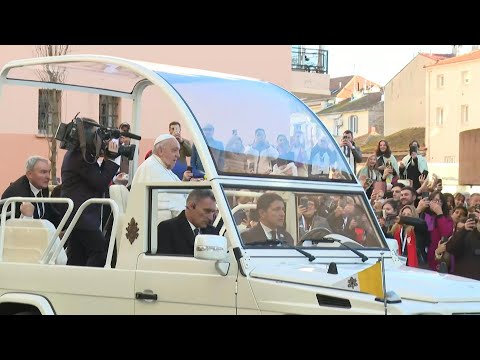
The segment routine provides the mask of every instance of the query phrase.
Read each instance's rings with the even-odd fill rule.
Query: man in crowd
[[[187,157],[193,156],[192,155],[192,147],[189,141],[183,138],[181,134],[181,126],[179,122],[174,121],[169,124],[169,131],[170,135],[173,135],[179,143],[180,144],[180,148],[179,152],[180,156],[178,160],[178,162],[185,164],[187,164],[186,156]]]
[[[257,209],[259,216],[259,223],[249,230],[242,233],[242,239],[246,245],[253,243],[273,241],[284,242],[292,246],[294,242],[292,236],[283,228],[285,219],[285,205],[283,200],[279,194],[269,192],[262,195],[257,199]]]
[[[3,199],[11,197],[38,197],[49,198],[48,184],[49,186],[51,166],[47,158],[39,156],[32,156],[27,159],[25,169],[25,174],[11,184],[4,192],[1,198]],[[17,203],[15,207],[15,217],[19,218],[20,214],[27,216],[32,216],[36,219],[47,219],[57,227],[61,219],[60,215],[50,203],[35,203],[33,204],[29,203]]]
[[[208,189],[194,189],[188,194],[186,209],[180,213],[177,217],[162,222],[157,226],[158,246],[158,253],[172,255],[194,255],[194,244],[196,236],[200,234],[211,234],[218,235],[217,229],[211,225],[213,223],[216,212],[216,201],[213,192]]]
[[[344,131],[342,139],[340,143],[341,148],[351,168],[355,174],[357,173],[356,168],[356,163],[362,163],[362,153],[359,147],[355,144],[352,131],[349,130]]]

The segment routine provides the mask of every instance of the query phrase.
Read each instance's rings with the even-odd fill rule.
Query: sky
[[[329,51],[328,56],[328,72],[331,78],[352,75],[360,75],[367,79],[375,82],[383,86],[389,81],[413,59],[419,52],[434,53],[450,53],[452,49],[452,45],[326,45],[325,48]],[[471,45],[463,45],[460,52],[468,52],[471,50]]]

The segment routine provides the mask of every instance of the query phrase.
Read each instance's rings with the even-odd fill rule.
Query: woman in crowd
[[[377,146],[376,152],[377,160],[377,169],[383,174],[382,179],[387,183],[387,187],[390,184],[395,183],[398,178],[400,173],[398,163],[396,159],[393,155],[388,143],[386,140],[380,140]]]
[[[392,230],[394,223],[395,225],[395,220],[398,214],[398,210],[399,204],[398,202],[392,199],[388,199],[383,203],[382,210],[382,215],[379,219],[379,222],[383,232],[384,232],[385,236],[389,238],[393,238],[393,234]]]
[[[426,249],[428,245],[429,236],[426,223],[421,219],[419,217],[414,206],[410,205],[405,205],[400,211],[400,218],[398,223],[394,225],[392,231],[394,234],[394,238],[397,240],[399,248],[399,255],[406,256],[407,258],[407,266],[427,268],[427,253]]]
[[[454,195],[454,199],[455,207],[460,206],[464,206],[465,208],[465,200],[466,200],[464,195],[463,194],[458,192]]]
[[[453,232],[454,224],[452,219],[449,214],[448,208],[443,194],[439,191],[435,191],[429,195],[429,208],[425,212],[425,219],[430,236],[430,243],[427,254],[428,263],[431,270],[438,270],[439,266],[435,260],[435,251],[437,248],[440,241],[443,237],[447,238],[451,236]]]
[[[449,210],[449,214],[452,215],[454,210],[455,206],[454,196],[450,193],[444,193],[445,201],[446,199],[447,206]]]
[[[411,180],[412,186],[416,191],[421,185],[419,181],[419,176],[424,173],[428,173],[428,167],[426,159],[422,155],[418,154],[419,145],[417,140],[413,140],[409,145],[410,150],[409,154],[405,156],[399,164],[399,169],[404,178]]]
[[[376,155],[372,154],[367,160],[366,164],[363,168],[358,171],[357,177],[363,185],[366,192],[368,198],[370,198],[373,190],[373,186],[374,182],[378,181],[382,181],[382,175],[376,167],[377,161]]]
[[[447,244],[455,233],[463,229],[467,218],[467,209],[462,206],[455,207],[451,216],[454,224],[453,235],[445,242],[440,241],[435,251],[435,261],[439,264],[445,262],[449,273],[454,273],[454,257],[450,253],[446,251]]]

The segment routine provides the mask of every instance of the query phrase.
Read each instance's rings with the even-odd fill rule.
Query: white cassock
[[[135,184],[145,182],[162,181],[169,182],[167,181],[178,182],[182,181],[169,169],[168,170],[162,160],[157,155],[153,154],[139,166],[132,182],[132,186],[135,186]],[[166,220],[179,215],[181,211],[185,210],[186,204],[186,199],[185,195],[159,192],[158,197],[158,222]]]

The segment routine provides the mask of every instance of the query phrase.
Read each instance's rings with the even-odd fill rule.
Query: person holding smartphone
[[[360,147],[357,146],[354,141],[353,134],[351,130],[346,130],[343,134],[340,144],[342,151],[347,159],[350,166],[354,173],[356,173],[356,164],[362,162],[362,153]]]
[[[452,273],[459,276],[480,280],[480,223],[478,220],[480,217],[480,204],[476,204],[474,207],[474,212],[471,212],[464,225],[463,229],[457,231],[447,243],[446,241],[445,251],[446,251],[455,257],[455,264]]]
[[[419,187],[420,189],[421,184],[419,180],[420,175],[428,176],[428,165],[426,159],[422,155],[418,154],[419,146],[418,141],[414,140],[409,144],[409,153],[399,163],[399,169],[401,174],[403,178],[411,180],[412,186],[416,191]]]

